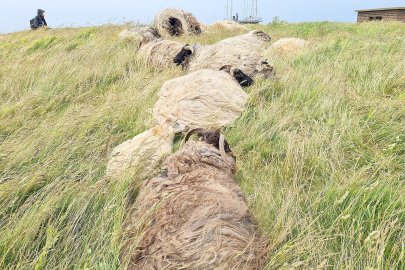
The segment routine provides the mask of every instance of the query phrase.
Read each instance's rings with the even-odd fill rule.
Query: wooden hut
[[[393,7],[391,8],[382,8],[374,9],[356,10],[357,14],[358,12],[358,17],[357,21],[359,22],[376,21],[398,21],[405,22],[405,7]]]

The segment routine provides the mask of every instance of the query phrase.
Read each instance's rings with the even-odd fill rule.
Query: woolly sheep
[[[215,132],[206,134],[209,141],[188,141],[177,153],[172,155],[166,160],[163,172],[160,176],[146,181],[141,187],[132,211],[125,223],[125,242],[121,257],[129,260],[129,269],[142,269],[146,270],[159,269],[232,269],[257,270],[262,268],[265,261],[266,251],[266,242],[258,233],[254,219],[248,208],[247,203],[240,188],[234,179],[235,167],[235,158],[219,132]],[[139,242],[135,243],[133,239],[138,237]]]
[[[118,34],[118,38],[121,39],[143,39],[142,35],[141,37],[137,32],[127,29],[124,29]]]
[[[154,127],[117,146],[112,152],[107,166],[106,175],[108,177],[118,177],[130,169],[140,169],[137,172],[139,177],[144,177],[153,171],[162,160],[165,157],[171,153],[174,138],[174,134],[173,130],[169,124],[172,121],[168,118],[165,123]]]
[[[195,35],[198,35],[202,33],[202,25],[196,18],[193,14],[186,12],[185,11],[184,15],[188,25],[188,32]]]
[[[271,37],[266,33],[262,31],[258,30],[254,30],[250,32],[249,33],[228,38],[218,42],[217,44],[218,46],[222,46],[226,45],[242,47],[244,46],[248,46],[248,49],[253,50],[258,50],[267,43],[271,41]]]
[[[174,62],[178,65],[182,65],[184,69],[191,71],[210,68],[213,69],[218,69],[225,65],[230,65],[238,68],[249,76],[253,77],[259,74],[263,74],[267,78],[274,74],[273,68],[268,64],[267,60],[263,59],[259,52],[260,47],[265,43],[271,40],[270,36],[260,31],[253,31],[249,33],[226,39],[212,45],[204,46],[193,46],[185,45],[182,49],[174,58]]]
[[[165,9],[156,15],[154,22],[155,27],[161,35],[180,36],[186,34],[201,34],[201,26],[197,19],[190,13],[187,13],[182,10],[178,9]]]
[[[217,30],[236,31],[242,31],[247,30],[247,27],[238,23],[234,21],[218,21],[206,27],[208,31],[213,30]]]
[[[138,40],[139,42],[138,52],[142,58],[144,58],[147,63],[152,66],[160,69],[170,67],[168,66],[174,65],[173,59],[184,46],[184,43],[168,40],[162,39],[160,35],[155,28],[148,26],[136,26],[130,30],[126,29],[119,33],[119,39],[131,39]]]
[[[140,42],[140,46],[144,45],[155,40],[157,40],[161,38],[160,34],[153,27],[147,26],[136,26],[130,29],[125,29],[119,33],[118,37],[121,39],[130,39],[139,40]]]
[[[267,52],[272,52],[274,51],[279,54],[284,55],[292,55],[296,54],[304,48],[309,44],[309,42],[302,39],[296,38],[282,38],[271,45]]]
[[[238,69],[232,68],[227,70],[232,73],[233,77],[228,72],[209,69],[200,70],[165,82],[158,94],[159,98],[154,108],[153,113],[154,118],[157,123],[161,122],[168,117],[172,117],[178,125],[192,128],[196,127],[207,128],[219,128],[231,123],[242,113],[248,97],[234,77],[240,73]]]
[[[175,58],[179,51],[181,51],[185,44],[179,42],[170,40],[158,39],[141,46],[138,52],[145,60],[149,65],[154,67],[160,69],[166,68],[174,65],[173,59]]]

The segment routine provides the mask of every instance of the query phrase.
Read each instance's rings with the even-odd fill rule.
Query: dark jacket
[[[46,19],[45,21],[44,14],[45,10],[38,9],[37,14],[37,16],[33,19],[30,22],[31,29],[36,29],[42,27],[47,26]]]

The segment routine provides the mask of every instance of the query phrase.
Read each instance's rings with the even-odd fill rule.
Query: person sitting
[[[38,29],[38,28],[47,26],[47,23],[44,16],[45,11],[41,9],[38,9],[37,14],[37,16],[30,21],[30,25],[32,30]]]

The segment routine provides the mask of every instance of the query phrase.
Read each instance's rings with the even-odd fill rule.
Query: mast
[[[233,11],[234,7],[233,0],[227,0],[226,5],[226,19],[229,20],[235,20],[243,24],[256,24],[262,22],[262,18],[258,16],[258,0],[253,0],[249,1],[245,0],[243,2],[243,9],[242,16],[239,17],[237,12],[235,17],[233,14]],[[238,18],[242,17],[242,19]]]
[[[245,20],[248,16],[247,9],[247,7],[246,0],[244,0],[243,5],[243,16]]]
[[[258,1],[256,0],[254,0],[254,17],[257,17],[258,15]]]
[[[225,15],[226,13],[225,19],[228,20],[229,20],[229,0],[227,0],[226,4],[226,8]]]
[[[230,10],[230,18],[232,21],[233,17],[233,0],[230,0],[230,7],[231,5]]]

